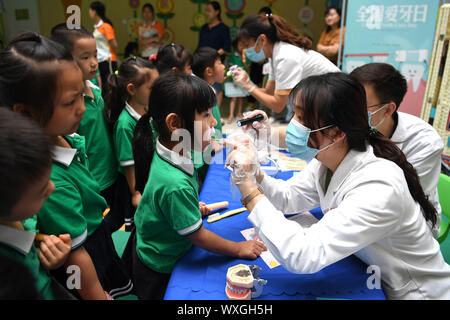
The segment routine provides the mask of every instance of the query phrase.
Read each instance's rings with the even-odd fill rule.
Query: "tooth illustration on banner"
[[[410,87],[412,82],[412,87],[414,92],[417,92],[421,86],[426,86],[426,84],[424,80],[423,79],[426,69],[424,63],[414,62],[410,62],[403,64],[400,71],[405,78],[406,78],[408,85],[408,87]]]

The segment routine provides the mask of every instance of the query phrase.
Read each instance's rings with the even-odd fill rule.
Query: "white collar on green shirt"
[[[194,166],[190,154],[189,157],[185,156],[181,156],[181,155],[173,151],[168,149],[162,145],[158,139],[156,146],[156,150],[159,156],[160,156],[167,161],[176,167],[180,169],[191,176],[195,175],[194,174]]]
[[[135,109],[131,107],[128,102],[126,102],[126,106],[125,107],[127,111],[130,115],[131,117],[137,121],[139,121],[140,120],[142,116],[134,110]]]
[[[57,146],[53,146],[52,149],[52,157],[53,161],[55,161],[67,167],[69,167],[78,151],[74,149],[65,148]]]
[[[12,248],[22,254],[27,255],[30,251],[34,243],[36,233],[24,231],[2,225],[0,225],[0,242]]]

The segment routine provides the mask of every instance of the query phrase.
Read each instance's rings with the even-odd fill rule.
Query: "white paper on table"
[[[280,264],[276,259],[275,259],[270,251],[264,251],[266,252],[262,252],[260,256],[270,269],[273,269],[281,265]],[[247,241],[252,240],[259,240],[261,241],[257,235],[256,236],[255,229],[253,228],[241,231],[241,233]]]
[[[314,217],[309,211],[305,213],[299,214],[289,218],[289,220],[294,221],[300,224],[304,228],[308,228],[319,221],[319,220]],[[281,265],[274,257],[270,251],[261,252],[261,256],[260,256],[270,269],[273,269]],[[251,228],[246,230],[241,231],[241,233],[247,241],[250,240],[259,240],[259,239],[255,232],[255,228]]]

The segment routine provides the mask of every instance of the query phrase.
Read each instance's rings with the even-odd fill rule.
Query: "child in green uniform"
[[[83,90],[83,77],[80,69],[69,52],[62,46],[46,38],[34,33],[24,33],[17,37],[2,54],[0,70],[0,83],[2,102],[18,113],[31,119],[42,127],[52,142],[52,155],[53,161],[51,179],[55,186],[55,190],[45,203],[37,215],[35,227],[42,234],[70,234],[72,241],[72,250],[64,266],[55,272],[62,284],[66,285],[67,276],[66,267],[75,266],[79,267],[80,284],[68,289],[76,289],[75,293],[84,299],[108,299],[107,290],[114,298],[127,293],[132,289],[132,283],[118,257],[109,231],[102,221],[103,213],[107,208],[106,200],[100,195],[100,186],[90,173],[84,138],[75,134],[85,112]]]
[[[52,236],[45,237],[39,244],[39,254],[35,244],[36,233],[32,230],[26,230],[22,221],[30,218],[36,214],[53,191],[56,186],[50,181],[51,163],[50,142],[48,138],[37,125],[5,108],[0,108],[0,151],[2,155],[0,159],[0,174],[2,181],[0,188],[0,205],[2,209],[0,213],[0,254],[8,257],[24,266],[32,276],[32,282],[25,284],[31,288],[36,288],[42,299],[70,299],[69,292],[57,285],[50,276],[48,272],[64,264],[70,252],[71,246],[71,237],[66,234],[58,237]],[[12,292],[12,288],[4,287],[6,283],[2,282],[2,292]],[[26,295],[14,298],[26,299]],[[11,299],[15,297],[6,297],[4,298]]]
[[[249,72],[249,69],[246,62],[246,57],[244,52],[244,48],[242,42],[237,39],[233,41],[233,51],[230,56],[228,63],[229,67],[237,66]],[[234,112],[237,103],[238,107],[237,118],[243,119],[242,113],[244,98],[248,95],[244,92],[242,92],[242,95],[236,95],[232,97],[230,104],[230,114],[228,119],[228,123],[231,124],[235,118],[234,117]],[[230,85],[234,85],[231,82]]]
[[[149,103],[150,107],[149,112],[141,118],[136,128],[134,146],[137,178],[136,187],[143,195],[135,216],[136,233],[133,237],[134,241],[133,278],[136,285],[136,293],[140,299],[162,299],[164,295],[171,273],[177,261],[188,252],[193,244],[212,252],[247,259],[256,259],[266,247],[258,241],[252,241],[236,243],[222,238],[204,228],[199,207],[197,175],[197,166],[203,164],[194,162],[193,151],[202,152],[211,142],[211,137],[216,121],[212,115],[212,108],[216,103],[216,97],[211,87],[204,81],[195,76],[169,72],[158,78],[153,87]],[[153,132],[149,122],[151,117],[154,122],[154,128],[159,136],[155,148]],[[183,134],[182,150],[178,141],[173,139],[178,134]]]
[[[216,83],[224,83],[225,67],[221,60],[220,56],[217,51],[211,48],[207,47],[200,48],[194,53],[192,69],[194,74],[204,80],[212,86]],[[215,133],[213,137],[216,140],[221,140],[223,137],[222,131],[223,133],[221,114],[220,109],[217,103],[213,108],[213,115],[217,122],[217,124],[215,127]]]
[[[128,205],[128,209],[125,219],[126,230],[131,231],[133,224],[133,219],[135,210],[139,204],[142,194],[135,189],[135,172],[132,142],[136,125],[141,116],[147,112],[148,106],[148,102],[152,85],[159,74],[152,62],[139,57],[133,57],[125,60],[119,68],[118,74],[109,75],[108,91],[106,103],[105,114],[113,134],[113,138],[117,160],[120,165],[119,169],[121,177],[127,181],[127,188],[120,194],[122,201],[126,201]]]
[[[216,83],[223,83],[225,71],[225,67],[217,50],[207,47],[201,47],[194,54],[193,70],[194,74],[208,83],[216,94],[216,91],[213,86]],[[212,113],[217,123],[215,127],[215,132],[212,137],[212,142],[209,148],[211,151],[212,155],[219,153],[222,149],[221,141],[223,138],[223,132],[221,112],[218,103],[212,108]],[[210,166],[206,164],[199,168],[199,181],[201,185],[205,179]]]
[[[192,74],[192,66],[193,58],[190,52],[182,46],[177,44],[172,43],[161,46],[158,51],[156,58],[153,60],[157,68],[160,75],[164,74],[168,72],[175,72],[187,74]]]
[[[89,169],[100,185],[101,194],[105,199],[110,207],[110,211],[105,221],[113,233],[124,225],[126,212],[130,208],[122,201],[121,192],[127,186],[126,181],[123,177],[118,175],[118,164],[115,155],[111,135],[107,127],[106,120],[104,116],[104,103],[101,90],[90,81],[98,70],[98,64],[96,42],[91,32],[82,27],[75,29],[68,29],[66,23],[62,23],[52,29],[52,40],[62,44],[72,55],[83,73],[84,87],[84,100],[86,111],[80,124],[77,133],[86,138],[86,149],[89,160]]]

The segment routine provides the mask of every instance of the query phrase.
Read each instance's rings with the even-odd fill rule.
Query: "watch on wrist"
[[[264,193],[263,189],[259,186],[257,189],[252,192],[247,196],[241,199],[241,202],[244,207],[247,207],[248,204],[259,195],[264,195]]]

